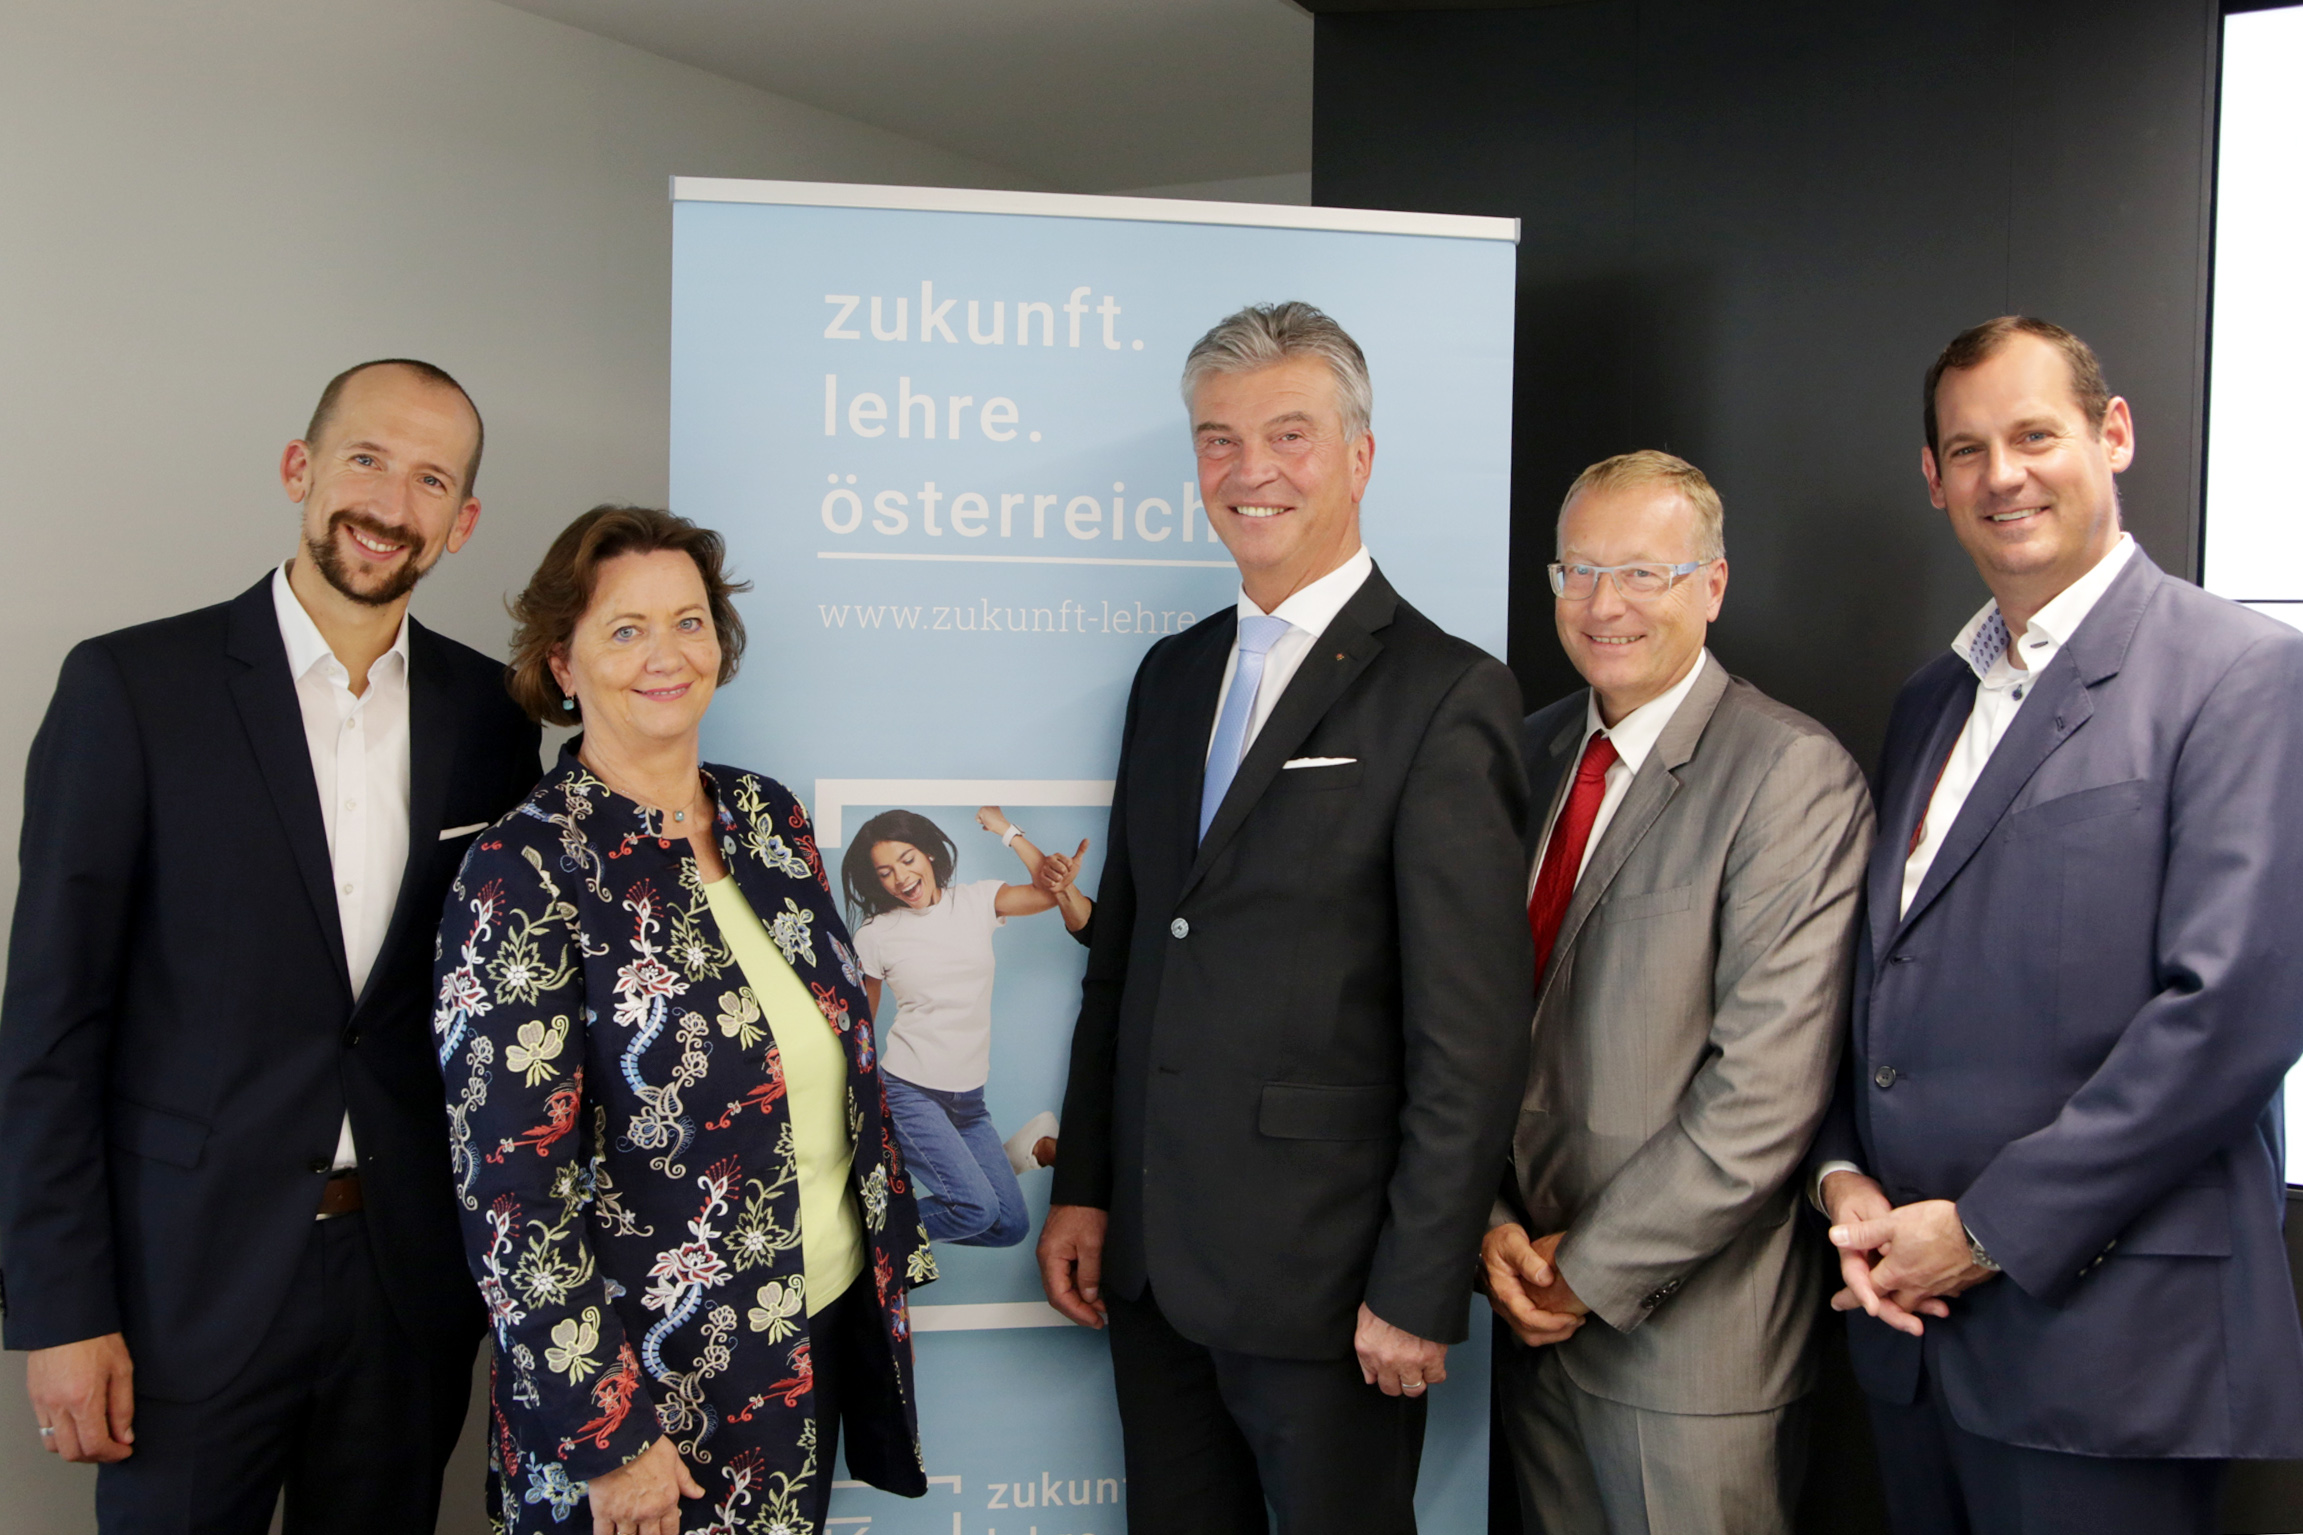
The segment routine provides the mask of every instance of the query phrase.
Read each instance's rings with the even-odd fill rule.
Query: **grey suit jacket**
[[[1821,1304],[1823,1251],[1794,1221],[1795,1176],[1828,1104],[1847,1016],[1862,880],[1875,822],[1859,768],[1826,729],[1735,679],[1710,658],[1630,787],[1580,877],[1536,1001],[1530,1068],[1506,1194],[1535,1236],[1566,1229],[1557,1263],[1595,1318],[1561,1347],[1568,1374],[1588,1392],[1651,1410],[1707,1415],[1762,1410],[1792,1402],[1812,1385],[1811,1339]],[[1528,718],[1524,740],[1539,838],[1572,778],[1589,696],[1581,691]]]

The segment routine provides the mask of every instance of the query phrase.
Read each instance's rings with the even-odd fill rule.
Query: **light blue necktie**
[[[1246,749],[1247,729],[1270,648],[1291,627],[1286,620],[1268,616],[1241,618],[1239,626],[1237,663],[1229,692],[1224,701],[1206,763],[1198,831],[1203,839],[1236,774]]]

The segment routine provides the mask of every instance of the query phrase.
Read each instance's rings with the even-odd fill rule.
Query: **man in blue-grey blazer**
[[[2303,1338],[2283,1245],[2281,1079],[2303,1049],[2303,948],[2292,928],[2303,878],[2303,635],[2165,574],[2121,530],[2115,479],[2134,455],[2133,421],[2083,341],[2048,322],[2008,316],[1962,333],[1926,378],[1924,475],[1994,598],[1899,695],[1885,747],[1846,1070],[1812,1165],[1840,1262],[1855,1370],[1869,1398],[1888,1501],[1898,1535],[2023,1535],[2046,1531],[2212,1535],[2228,1459],[2303,1456]]]

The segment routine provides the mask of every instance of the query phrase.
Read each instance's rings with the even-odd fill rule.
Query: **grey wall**
[[[0,829],[0,911],[13,905],[22,762],[65,651],[79,637],[234,595],[292,549],[295,520],[272,471],[328,376],[350,362],[386,353],[426,356],[463,378],[489,419],[482,520],[474,544],[442,565],[415,601],[424,621],[485,648],[508,637],[501,597],[524,579],[552,531],[601,498],[662,499],[666,490],[670,222],[667,179],[672,173],[1017,187],[1007,173],[483,0],[246,0],[194,7],[161,0],[0,0],[0,526],[10,587],[0,614]],[[90,1473],[41,1454],[23,1394],[20,1355],[0,1363],[0,1533],[54,1535],[90,1530]],[[441,1529],[480,1531],[478,1436],[468,1432]]]
[[[1870,765],[1898,682],[1947,640],[1986,594],[1926,498],[1918,471],[1920,378],[1936,351],[1962,326],[2011,310],[2053,317],[2092,340],[2138,419],[2141,451],[2123,486],[2130,528],[2163,567],[2196,575],[2208,205],[2216,29],[2215,0],[1920,0],[1854,7],[1835,0],[1588,0],[1536,9],[1321,16],[1316,41],[1314,201],[1322,204],[1514,215],[1522,218],[1514,472],[1513,662],[1533,705],[1574,686],[1551,631],[1544,565],[1559,495],[1586,463],[1633,447],[1667,447],[1704,467],[1725,497],[1732,582],[1716,649],[1730,668],[1826,722]]]

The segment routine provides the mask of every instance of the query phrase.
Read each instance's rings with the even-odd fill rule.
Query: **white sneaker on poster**
[[[1034,1147],[1040,1139],[1057,1136],[1058,1120],[1053,1112],[1043,1111],[1027,1122],[1003,1143],[1011,1167],[1019,1176],[1041,1166],[1034,1154]]]

